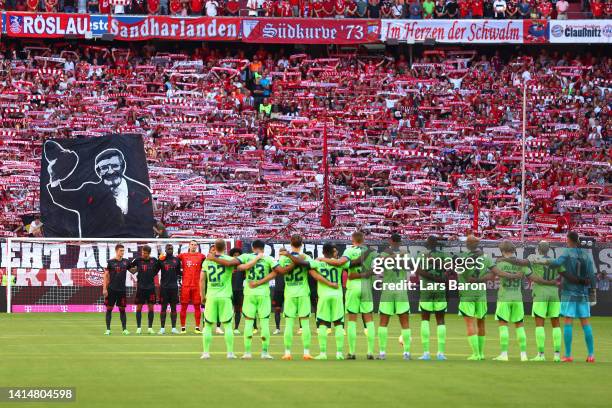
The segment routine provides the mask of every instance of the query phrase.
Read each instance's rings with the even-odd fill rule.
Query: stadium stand
[[[404,54],[362,55],[350,50],[324,56],[296,54],[261,47],[252,54],[237,46],[233,52],[206,47],[163,50],[150,42],[133,49],[84,44],[7,42],[1,44],[0,103],[0,236],[24,235],[23,223],[37,213],[41,146],[45,136],[85,138],[108,133],[140,133],[144,135],[159,225],[171,235],[272,237],[282,231],[300,232],[309,238],[346,238],[343,234],[360,227],[376,238],[397,230],[409,238],[421,238],[433,232],[454,240],[473,227],[476,216],[483,238],[517,237],[520,229],[521,171],[522,80],[527,80],[528,103],[526,185],[527,239],[553,237],[571,227],[579,233],[605,240],[612,236],[610,147],[611,58],[549,52],[545,50],[487,54],[449,48],[421,52],[410,64]],[[325,230],[320,224],[323,185],[322,138],[328,138],[333,221],[336,228]]]

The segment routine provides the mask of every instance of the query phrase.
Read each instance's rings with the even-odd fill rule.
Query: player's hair
[[[225,240],[221,239],[217,239],[215,242],[215,248],[218,252],[222,252],[225,251],[226,247],[226,243]]]
[[[240,248],[234,247],[236,248],[232,248],[229,252],[229,256],[230,256],[234,257],[242,254],[242,252]]]
[[[118,249],[123,249],[124,247],[124,245],[122,244],[117,244],[115,247],[115,251],[120,250]]]
[[[397,243],[401,243],[401,235],[397,233],[393,233],[390,238],[391,242]]]
[[[173,250],[174,248],[172,244],[166,244],[165,249],[166,247],[166,251],[167,249],[171,249]]]
[[[437,247],[437,237],[434,235],[430,235],[426,240],[425,246],[431,249],[433,249]]]
[[[569,233],[568,231],[567,237],[571,242],[577,245],[579,242],[579,235],[578,233],[574,231],[570,231]]]
[[[364,233],[361,231],[356,231],[352,233],[352,240],[357,243],[360,244],[364,242]]]
[[[265,243],[261,240],[254,240],[251,246],[253,248],[262,249],[262,251],[265,247]]]
[[[500,249],[502,253],[514,253],[516,249],[515,245],[511,242],[507,240],[503,240],[499,245],[499,249]]]
[[[538,252],[543,255],[546,255],[548,252],[550,248],[550,243],[549,245],[548,241],[543,240],[538,243]]]
[[[325,257],[332,257],[335,247],[333,244],[328,242],[323,245],[322,251]]]
[[[296,248],[300,248],[302,246],[303,242],[302,238],[299,234],[295,234],[291,236],[290,242],[292,246]]]
[[[146,253],[151,253],[151,247],[149,245],[145,245],[142,247],[142,251]]]

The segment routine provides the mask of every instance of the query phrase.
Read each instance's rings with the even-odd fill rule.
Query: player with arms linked
[[[126,314],[125,310],[126,304],[126,275],[131,263],[128,260],[123,258],[125,250],[122,244],[115,245],[115,257],[107,261],[107,267],[104,273],[103,282],[103,295],[105,300],[106,310],[106,330],[105,335],[111,335],[111,326],[112,312],[115,305],[118,307],[119,311],[123,334],[128,335],[130,334],[126,326]]]
[[[200,326],[201,322],[201,308],[202,300],[200,296],[200,289],[199,287],[200,275],[205,257],[202,253],[198,251],[198,243],[194,240],[189,242],[188,252],[179,254],[178,257],[181,263],[182,275],[182,282],[180,294],[180,298],[181,308],[180,312],[181,334],[186,334],[186,323],[187,309],[191,303],[194,308],[195,327],[194,332],[197,334],[201,334]]]
[[[159,271],[160,267],[157,259],[150,256],[151,252],[151,247],[146,245],[141,248],[141,257],[135,258],[130,264],[130,271],[137,274],[137,287],[135,299],[136,309],[137,335],[142,333],[141,325],[143,305],[146,303],[148,312],[148,326],[147,333],[154,334],[153,328],[154,314],[154,305],[156,302],[155,284],[154,279]]]
[[[179,334],[176,328],[177,314],[177,305],[179,301],[178,290],[178,283],[182,275],[180,260],[174,256],[173,252],[174,248],[171,244],[167,244],[165,248],[165,254],[160,256],[159,260],[161,272],[160,287],[160,301],[161,305],[160,318],[161,327],[159,333],[161,335],[165,334],[165,325],[168,305],[170,305],[171,316],[172,334]]]

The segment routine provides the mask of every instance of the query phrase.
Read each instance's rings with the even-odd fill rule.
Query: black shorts
[[[106,306],[113,308],[115,305],[119,307],[126,307],[126,291],[116,291],[109,288],[107,296],[104,301]]]
[[[240,310],[241,310],[243,303],[244,298],[244,294],[243,290],[235,290],[237,291],[233,291],[232,298],[232,302],[235,309]]]
[[[135,298],[135,304],[139,305],[152,303],[156,303],[156,296],[155,289],[143,289],[137,288]]]
[[[273,291],[272,300],[272,307],[274,308],[278,308],[282,309],[284,304],[284,289],[277,288],[275,287]]]
[[[167,303],[171,304],[175,304],[179,303],[179,301],[178,288],[160,288],[160,303],[162,304]]]

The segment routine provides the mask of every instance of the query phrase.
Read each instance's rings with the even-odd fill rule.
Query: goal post
[[[173,244],[175,254],[187,252],[190,240],[195,240],[198,244],[200,252],[206,254],[214,243],[215,238],[173,238],[151,239],[97,238],[63,239],[58,238],[7,238],[2,242],[1,261],[0,267],[3,271],[3,282],[6,286],[6,309],[8,313],[53,312],[101,312],[105,310],[102,292],[103,275],[108,260],[114,256],[114,249],[117,244],[122,243],[125,249],[124,258],[129,259],[139,256],[142,246],[148,245],[152,248],[151,257],[157,257],[164,252],[167,244]],[[126,279],[127,296],[130,301],[135,293],[137,278],[128,272]],[[227,250],[235,246],[236,240],[226,238]],[[133,303],[129,301],[128,311],[132,311]],[[156,286],[159,281],[159,274],[156,278]]]

